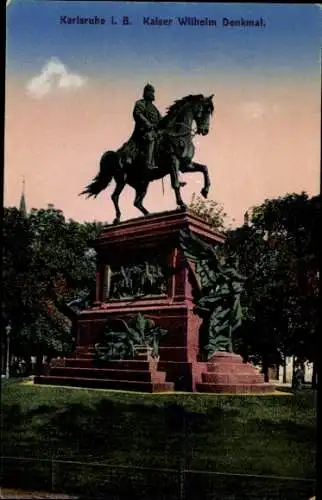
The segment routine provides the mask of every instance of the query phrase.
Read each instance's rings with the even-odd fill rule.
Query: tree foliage
[[[299,194],[293,193],[275,199],[265,200],[263,204],[252,208],[245,219],[245,223],[240,227],[226,231],[227,239],[224,252],[238,257],[240,272],[247,277],[242,298],[243,316],[244,320],[235,337],[235,348],[247,359],[262,363],[266,374],[269,366],[280,363],[288,356],[294,355],[303,360],[316,361],[316,336],[319,307],[319,235],[321,228],[321,202],[318,196],[310,198],[305,192]],[[198,211],[201,216],[206,211],[207,205]],[[217,215],[213,223],[217,225]]]
[[[238,257],[240,273],[246,277],[241,302],[244,321],[234,336],[234,348],[246,358],[263,364],[265,372],[270,365],[282,362],[285,357],[293,355],[314,362],[316,358],[316,336],[319,313],[319,276],[321,216],[321,197],[309,197],[306,193],[294,194],[268,200],[249,211],[248,220],[238,228],[225,230],[225,214],[223,208],[214,201],[205,201],[194,195],[190,207],[191,211],[208,222],[213,228],[227,232],[227,242],[223,249],[226,256]],[[81,294],[95,294],[95,254],[89,250],[88,242],[96,237],[102,229],[102,223],[82,223],[66,219],[61,211],[49,205],[47,209],[33,209],[27,217],[15,208],[5,208],[3,214],[2,325],[6,325],[10,319],[12,325],[11,344],[14,352],[38,352],[43,354],[68,351],[71,345],[71,319],[66,312],[66,303],[73,301]]]
[[[151,319],[147,318],[139,312],[137,315],[126,320],[119,319],[111,320],[106,323],[102,341],[95,345],[95,351],[96,359],[102,362],[112,360],[129,359],[133,358],[139,354],[138,348],[151,348],[151,356],[156,359],[159,355],[159,348],[160,338],[168,332],[163,329]]]
[[[197,196],[194,192],[189,206],[190,211],[201,218],[205,220],[213,229],[222,230],[225,228],[225,220],[227,215],[225,212],[223,207],[217,202],[213,200],[206,200],[200,196]]]
[[[3,262],[3,290],[2,313],[4,326],[10,320],[12,324],[12,350],[18,352],[22,350],[47,354],[55,352],[64,352],[71,347],[71,321],[66,314],[66,303],[74,299],[85,290],[93,295],[95,288],[95,254],[89,251],[88,243],[98,235],[102,227],[102,223],[81,223],[71,220],[66,220],[62,212],[50,205],[47,209],[33,209],[29,215],[25,216],[16,208],[5,208],[4,213],[3,235],[4,239]]]
[[[32,240],[33,236],[29,221],[23,217],[21,213],[15,208],[4,208],[3,219],[3,245],[2,290],[2,325],[5,326],[10,321],[14,329],[18,329],[27,321],[29,310],[32,305],[32,298],[30,292],[30,277],[29,270],[32,264]]]

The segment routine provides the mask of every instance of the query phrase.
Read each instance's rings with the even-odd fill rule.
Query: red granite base
[[[198,361],[201,319],[195,312],[194,293],[197,286],[193,262],[187,267],[180,245],[180,235],[182,230],[188,230],[207,242],[218,246],[226,240],[223,235],[215,231],[204,221],[188,211],[172,211],[138,218],[116,225],[107,226],[93,244],[97,253],[96,296],[95,303],[89,308],[80,312],[77,319],[76,332],[76,351],[72,358],[61,360],[53,360],[46,375],[34,378],[36,384],[51,384],[151,392],[167,391],[245,393],[252,392],[261,393],[274,391],[274,387],[264,382],[263,378],[252,365],[243,363],[240,356],[227,353],[216,353],[208,363]],[[160,357],[158,363],[147,357],[98,364],[94,359],[94,345],[100,342],[107,322],[116,319],[126,320],[141,313],[167,332],[161,339],[159,349]],[[137,259],[142,263],[153,262],[155,256],[159,256],[161,267],[167,265],[173,272],[164,274],[165,283],[163,288],[152,295],[147,294],[135,300],[124,298],[120,299],[112,295],[110,287],[113,266],[132,265]]]
[[[91,388],[102,389],[117,390],[141,392],[151,393],[160,392],[169,392],[173,391],[173,384],[169,383],[160,383],[122,380],[114,380],[84,377],[69,377],[47,376],[37,376],[34,380],[34,384],[47,385],[53,385],[74,387]]]
[[[80,357],[58,360],[53,360],[46,375],[34,377],[34,384],[95,388],[132,391],[153,393],[156,392],[166,392],[174,390],[174,383],[166,381],[166,373],[158,370],[158,362],[152,359],[146,354],[141,355],[134,359],[104,362],[99,364],[94,360],[93,349],[89,348],[90,349],[76,352]]]
[[[267,393],[275,392],[275,386],[265,382],[262,374],[252,365],[248,363],[244,363],[241,356],[232,353],[222,352],[216,352],[206,364],[206,371],[201,374],[202,381],[196,384],[196,388],[198,392],[216,393]]]

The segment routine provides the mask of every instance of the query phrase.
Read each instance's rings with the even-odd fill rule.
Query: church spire
[[[27,215],[26,205],[25,196],[25,178],[23,177],[22,193],[21,195],[19,207],[20,212],[24,215]]]

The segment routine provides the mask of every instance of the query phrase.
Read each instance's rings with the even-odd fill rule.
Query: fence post
[[[185,473],[186,461],[186,414],[184,409],[183,407],[182,418],[182,454],[180,462],[179,479],[179,496],[180,500],[184,500],[185,498],[185,490],[186,484],[185,486],[186,477]]]
[[[52,492],[55,492],[56,490],[56,481],[55,466],[55,462],[53,457],[52,456],[51,463],[51,488]]]

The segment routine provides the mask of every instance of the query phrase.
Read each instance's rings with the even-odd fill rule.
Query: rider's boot
[[[156,170],[158,168],[154,163],[150,163],[148,160],[146,163],[146,168],[149,170]]]
[[[154,148],[154,144],[152,143],[150,143],[148,148],[147,155],[146,165],[147,169],[152,170],[159,168],[155,165],[153,156]]]

